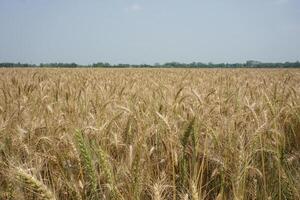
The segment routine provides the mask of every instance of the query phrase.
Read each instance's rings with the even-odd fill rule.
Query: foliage
[[[14,63],[0,63],[0,67],[8,67],[6,68],[15,67],[22,67],[26,68],[30,67],[53,68],[299,68],[300,66],[299,61],[295,62],[273,63],[264,63],[256,61],[248,61],[245,63],[219,63],[215,64],[210,62],[209,63],[194,62],[190,63],[168,62],[164,64],[155,63],[154,65],[146,64],[114,64],[98,62],[91,65],[79,65],[75,63],[42,63],[39,65],[32,64]]]

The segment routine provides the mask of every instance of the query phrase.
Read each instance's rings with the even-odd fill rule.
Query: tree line
[[[0,63],[0,68],[12,68],[16,67],[25,68],[37,67],[42,68],[300,68],[300,61],[295,62],[271,63],[266,63],[255,61],[248,61],[244,63],[207,63],[197,62],[187,63],[173,62],[169,62],[162,64],[156,63],[152,65],[146,64],[113,64],[100,62],[87,65],[81,65],[74,63],[42,63],[38,65],[37,64],[19,63]]]

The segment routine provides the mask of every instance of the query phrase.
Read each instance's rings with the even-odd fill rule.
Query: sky
[[[264,62],[292,62],[300,60],[300,0],[0,0],[0,62],[19,62],[36,64],[54,62],[75,62],[79,64],[89,64],[97,62],[140,64],[147,64],[162,63],[174,61],[187,63],[194,62],[232,63],[250,60],[256,60]]]

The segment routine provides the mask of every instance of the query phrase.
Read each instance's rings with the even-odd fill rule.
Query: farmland
[[[232,200],[300,199],[300,69],[17,69],[0,69],[0,199],[43,199],[47,200],[62,199],[107,199],[200,200],[205,199]]]

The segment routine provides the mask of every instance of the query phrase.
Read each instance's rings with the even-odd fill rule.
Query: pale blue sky
[[[75,62],[81,64],[89,64],[95,62],[126,63],[136,64],[143,63],[152,64],[156,62],[164,63],[169,61],[188,62],[198,61],[205,62],[243,62],[249,59],[259,60],[267,62],[294,61],[300,60],[300,0],[134,0],[0,0],[0,62],[25,62],[38,64],[42,62]]]

